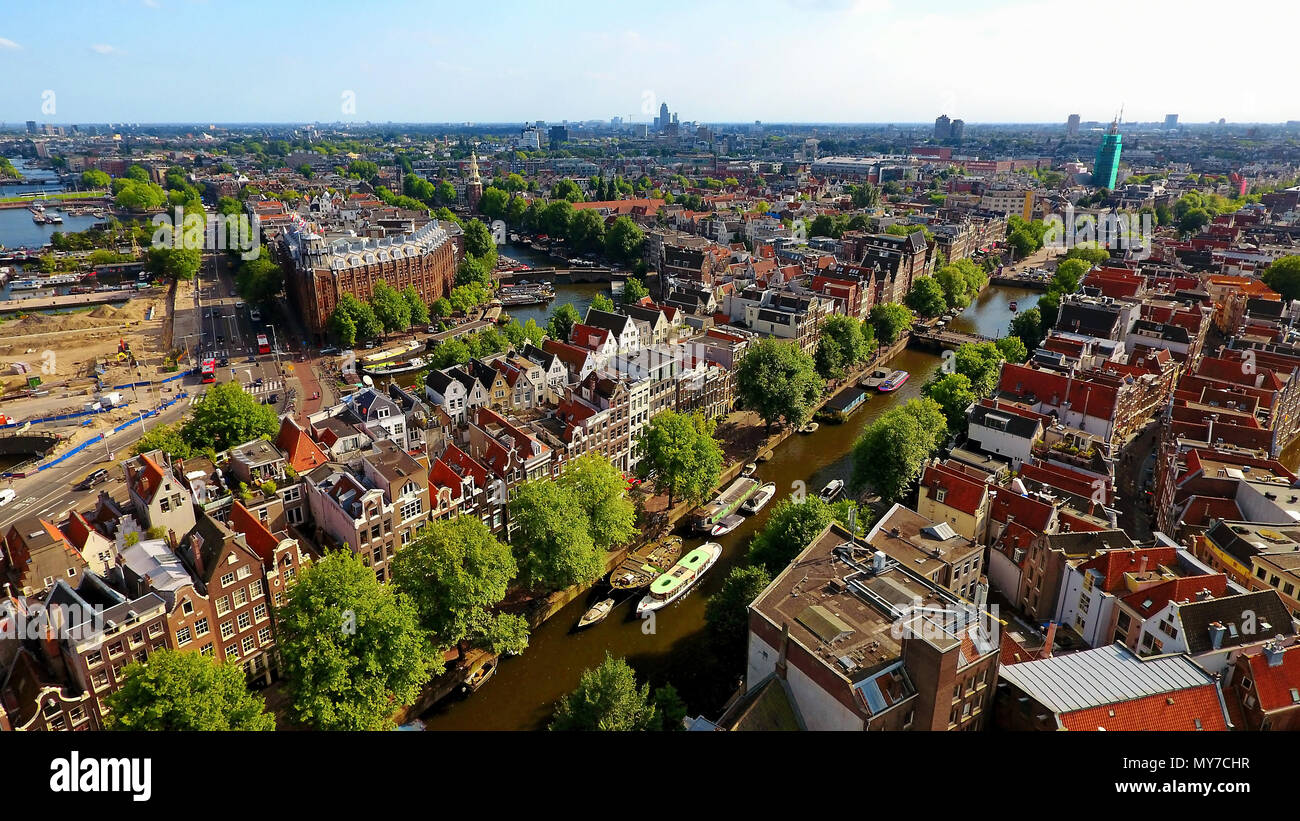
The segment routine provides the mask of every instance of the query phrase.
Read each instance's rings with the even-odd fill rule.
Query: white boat
[[[819,493],[819,498],[823,501],[828,503],[834,501],[842,491],[845,483],[840,479],[834,479],[827,483]]]
[[[585,612],[578,623],[577,627],[581,629],[600,622],[604,620],[613,609],[615,602],[614,598],[606,598],[595,605]]]
[[[752,462],[745,465],[741,472],[740,476],[747,478],[753,476],[757,469],[757,463]]]
[[[810,422],[799,428],[799,432],[803,434],[810,434],[816,432],[819,428],[819,423],[815,422]]]
[[[657,611],[683,597],[703,575],[713,566],[721,555],[722,546],[715,542],[708,542],[694,549],[680,559],[671,569],[653,581],[649,591],[637,606],[636,613],[639,618],[646,613]]]
[[[750,499],[747,500],[742,506],[742,511],[748,515],[753,515],[760,511],[773,498],[776,493],[777,488],[775,483],[770,482],[761,486]]]
[[[744,522],[744,517],[738,514],[733,514],[724,517],[714,526],[710,532],[714,537],[725,535],[731,532]]]

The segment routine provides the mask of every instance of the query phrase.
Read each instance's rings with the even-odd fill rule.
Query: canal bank
[[[452,698],[433,706],[421,716],[429,730],[524,730],[545,728],[552,714],[555,701],[575,688],[583,671],[599,664],[607,653],[627,659],[641,678],[656,686],[673,683],[693,713],[716,716],[736,686],[743,671],[720,668],[708,643],[704,620],[705,604],[719,589],[731,568],[742,561],[751,538],[759,531],[779,500],[797,490],[815,492],[833,478],[848,480],[852,467],[850,449],[865,427],[888,410],[916,397],[941,360],[938,356],[906,348],[887,361],[890,368],[907,370],[913,375],[896,393],[872,393],[864,406],[842,424],[823,424],[814,434],[789,436],[775,451],[771,460],[760,465],[755,478],[777,484],[778,496],[759,514],[748,518],[736,531],[717,539],[724,553],[712,570],[685,599],[658,613],[653,623],[635,620],[633,600],[622,600],[606,620],[579,633],[573,629],[581,614],[604,593],[600,586],[570,602],[534,630],[524,655],[502,660],[493,679],[467,699]],[[1032,306],[1039,296],[1027,290],[990,286],[952,323],[962,331],[990,336],[1006,335],[1012,314],[1008,304],[1014,299],[1022,311]],[[686,550],[707,540],[694,536],[686,540]]]

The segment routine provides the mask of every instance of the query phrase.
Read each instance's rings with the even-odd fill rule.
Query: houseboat
[[[821,425],[814,421],[810,421],[798,429],[798,432],[802,434],[811,434],[817,431]]]
[[[889,378],[890,372],[883,369],[876,369],[870,374],[864,377],[858,381],[858,386],[866,388],[877,389],[885,380]]]
[[[651,542],[637,550],[630,552],[620,565],[611,572],[609,583],[614,590],[635,590],[647,586],[659,575],[672,566],[681,554],[683,543],[681,537],[670,536],[656,542]]]
[[[667,606],[684,596],[705,573],[716,563],[722,552],[721,546],[715,542],[708,542],[691,551],[674,565],[671,569],[653,582],[648,592],[637,605],[636,613],[639,617]]]
[[[776,493],[777,487],[775,483],[770,482],[764,484],[757,489],[753,496],[742,505],[742,512],[749,516],[757,513],[763,509]]]
[[[425,367],[425,360],[421,357],[417,356],[407,360],[403,360],[391,363],[368,365],[362,367],[363,373],[373,376],[392,376],[417,371]]]
[[[864,388],[856,386],[850,386],[833,397],[827,402],[822,411],[824,416],[833,421],[842,422],[859,409],[866,401],[869,395]]]
[[[878,391],[883,392],[891,392],[896,390],[909,379],[910,373],[904,370],[894,370],[878,387]]]
[[[701,509],[695,520],[695,529],[701,532],[709,532],[724,518],[736,512],[740,507],[755,491],[759,485],[758,481],[749,477],[739,477],[711,502]]]

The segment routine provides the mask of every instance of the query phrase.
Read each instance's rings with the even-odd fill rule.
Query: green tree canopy
[[[605,660],[598,667],[584,671],[577,688],[560,700],[549,728],[555,731],[643,731],[656,729],[660,723],[650,697],[648,684],[638,688],[635,673],[625,660],[613,658],[607,654]]]
[[[376,318],[387,333],[392,332],[403,331],[410,327],[410,306],[400,292],[390,286],[383,280],[378,280],[373,287],[370,304]]]
[[[967,376],[973,389],[980,398],[990,395],[996,387],[1001,373],[1001,367],[1004,357],[998,346],[992,342],[980,343],[967,343],[960,346],[955,353],[954,364],[956,372]]]
[[[842,379],[851,368],[867,360],[873,352],[872,345],[863,334],[863,323],[851,317],[838,314],[829,317],[822,323],[820,336],[814,358],[817,371],[824,379]]]
[[[565,302],[553,309],[549,318],[546,331],[547,335],[554,339],[568,342],[574,325],[582,321],[582,317],[572,303]]]
[[[910,328],[915,318],[913,312],[905,306],[898,303],[882,303],[873,307],[870,316],[870,320],[874,327],[876,338],[884,345],[889,345],[895,342],[901,334]]]
[[[211,386],[201,398],[193,404],[191,414],[181,427],[180,435],[192,449],[207,447],[219,452],[255,439],[275,436],[279,427],[279,420],[273,408],[260,403],[236,382],[222,382]]]
[[[696,413],[687,415],[671,410],[665,410],[651,418],[640,432],[638,441],[641,457],[638,468],[646,474],[656,470],[655,485],[659,492],[668,492],[670,508],[678,499],[685,499],[697,504],[703,501],[717,483],[724,463],[723,450],[714,437],[715,423]]]
[[[150,653],[145,663],[133,662],[127,666],[121,687],[107,696],[109,711],[106,722],[108,729],[138,731],[268,731],[276,729],[274,718],[266,712],[263,697],[247,690],[244,672],[238,665],[224,664],[211,657],[197,652],[160,649]]]
[[[1042,313],[1038,307],[1034,307],[1020,312],[1010,321],[1010,333],[1023,341],[1027,348],[1036,349],[1046,335],[1046,331],[1043,327]]]
[[[1261,278],[1271,288],[1282,296],[1284,300],[1289,301],[1300,298],[1300,255],[1293,255],[1280,258],[1275,261],[1266,269]]]
[[[801,499],[791,496],[781,500],[773,510],[763,528],[751,541],[749,557],[752,561],[774,576],[786,567],[833,519],[831,508],[817,496],[811,496]]]
[[[362,302],[350,294],[345,293],[340,298],[328,323],[331,332],[341,343],[349,347],[357,341],[362,342],[368,341],[378,336],[382,327],[371,306]],[[340,331],[345,330],[346,326],[341,321],[342,316],[351,322],[354,343],[348,343],[343,339]]]
[[[756,411],[768,427],[779,421],[797,427],[803,425],[811,416],[814,406],[824,387],[824,382],[818,374],[813,359],[794,343],[767,337],[752,345],[736,365],[737,392],[744,406]]]
[[[908,308],[920,315],[928,317],[939,316],[947,310],[948,305],[943,287],[932,277],[925,276],[915,279],[905,299]]]
[[[249,303],[264,306],[269,305],[283,288],[285,279],[283,269],[266,255],[260,255],[254,259],[241,261],[236,276],[236,287],[241,296]]]
[[[748,606],[771,581],[771,576],[763,566],[736,566],[731,569],[718,592],[709,598],[705,610],[705,619],[711,645],[717,658],[724,661],[733,669],[743,668],[747,653],[748,619]]]
[[[377,580],[374,571],[348,550],[331,552],[303,572],[297,584],[289,589],[285,606],[278,610],[278,642],[293,710],[299,720],[319,730],[391,730],[395,711],[413,702],[430,676],[442,672],[442,658],[433,652],[425,631],[421,629],[415,607],[402,592]]]
[[[966,419],[966,409],[978,399],[972,387],[970,379],[962,373],[940,373],[923,388],[923,394],[939,404],[947,420],[949,429],[955,431],[962,427]]]
[[[619,470],[602,454],[589,453],[567,463],[558,482],[575,499],[585,512],[593,542],[600,550],[612,549],[629,541],[639,533],[636,521],[636,507],[629,497],[627,481]]]
[[[931,398],[912,399],[905,405],[887,411],[865,430],[853,449],[852,486],[859,489],[870,486],[887,502],[896,501],[911,482],[918,477],[925,461],[939,446],[947,432],[948,421],[941,407]]]
[[[644,240],[644,233],[638,225],[630,218],[626,216],[618,216],[605,233],[605,246],[606,254],[612,259],[629,265],[641,259]]]
[[[623,305],[636,304],[649,295],[649,291],[642,279],[634,277],[629,277],[625,282],[621,298]]]
[[[547,590],[559,590],[575,584],[586,584],[598,578],[603,570],[603,554],[596,548],[585,509],[573,493],[555,481],[540,479],[527,482],[519,486],[509,504],[510,517],[514,528],[512,542],[524,578],[531,587]]]

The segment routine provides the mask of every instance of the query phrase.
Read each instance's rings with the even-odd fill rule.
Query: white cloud
[[[102,55],[111,55],[124,53],[121,50],[111,45],[105,44],[95,44],[90,46],[91,50]]]
[[[22,48],[18,43],[6,38],[0,37],[0,49],[7,50],[18,50]]]

